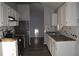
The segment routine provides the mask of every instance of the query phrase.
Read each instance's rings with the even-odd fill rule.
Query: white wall
[[[31,4],[30,7],[30,37],[35,37],[34,29],[38,29],[39,31],[38,37],[44,37],[44,11],[43,7],[39,4]]]
[[[17,8],[18,6],[19,17],[20,15],[20,20],[27,20],[25,21],[30,20],[30,11],[29,4],[18,4]]]

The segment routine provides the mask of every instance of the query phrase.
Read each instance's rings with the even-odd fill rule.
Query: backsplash
[[[4,37],[3,36],[3,32],[7,30],[11,30],[14,31],[14,27],[0,27],[0,38]]]
[[[0,27],[0,31],[10,30],[14,30],[14,27],[10,27],[4,26],[6,27]]]
[[[64,26],[61,32],[61,34],[66,35],[64,36],[70,37],[77,40],[79,37],[79,26]]]

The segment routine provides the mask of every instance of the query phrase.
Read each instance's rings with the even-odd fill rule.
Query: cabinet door
[[[78,26],[77,17],[77,3],[75,2],[68,2],[64,4],[58,9],[58,21],[59,29],[62,29],[63,26]]]
[[[16,42],[15,41],[13,42],[2,42],[3,54],[3,56],[16,56],[17,55],[16,48]],[[9,48],[9,50],[7,49]],[[8,48],[7,47],[8,45]]]
[[[2,26],[2,22],[3,16],[2,18],[3,13],[2,12],[3,10],[1,2],[0,3],[0,27]]]
[[[51,54],[51,39],[49,37],[49,50]]]
[[[50,52],[52,56],[55,56],[56,47],[56,43],[54,39],[49,36],[50,42]]]
[[[79,3],[77,3],[77,22],[79,26]]]
[[[17,10],[12,9],[14,8],[9,7],[9,14],[8,12],[9,16],[14,17],[16,21],[9,21],[9,26],[18,26],[18,15],[16,11]]]
[[[57,30],[60,30],[61,26],[61,8],[62,7],[58,8],[58,16],[57,14],[58,19]]]
[[[57,42],[52,41],[51,49],[51,53],[54,57],[55,56],[56,46],[55,42],[56,43]],[[52,40],[53,40],[53,39],[52,38]]]
[[[19,15],[17,11],[15,9],[15,14],[16,26],[20,25],[19,24]]]
[[[58,14],[54,13],[52,15],[52,26],[57,26],[57,15]]]
[[[50,42],[50,52],[52,56],[52,40],[53,39],[49,38]]]
[[[2,42],[0,42],[0,56],[2,56]]]
[[[61,6],[61,24],[60,24],[62,28],[64,26],[66,22],[65,19],[65,4]]]
[[[67,23],[66,26],[77,26],[78,22],[77,24],[77,3],[75,2],[70,2],[66,3],[66,19]]]
[[[15,11],[11,6],[10,8],[10,15],[11,17],[15,17]]]
[[[59,30],[61,30],[63,26],[65,26],[66,21],[65,20],[65,4],[61,6],[58,10],[58,20]]]
[[[52,38],[51,40],[50,36],[48,36],[48,48],[52,56]]]
[[[7,5],[3,3],[2,4],[2,10],[3,8],[2,14],[3,20],[2,18],[2,23],[3,25],[1,26],[8,26],[8,5]]]
[[[15,9],[15,20],[19,21],[19,15],[17,11]]]
[[[49,50],[49,40],[47,35],[47,46]]]
[[[12,15],[10,13],[10,10],[11,12],[9,5],[8,8],[8,16]]]
[[[50,42],[49,35],[47,35],[47,43],[48,49],[50,52]]]

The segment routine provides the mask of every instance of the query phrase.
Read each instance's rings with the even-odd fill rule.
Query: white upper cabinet
[[[9,21],[9,16],[16,18],[15,19],[15,20],[19,20],[18,14],[17,14],[16,10],[15,10],[11,7],[8,5],[4,3],[0,2],[0,27],[5,26],[17,26],[18,24],[18,22],[16,21]]]
[[[19,24],[19,15],[17,11],[15,9],[15,14],[16,26],[20,25]]]
[[[67,21],[66,25],[69,26],[78,26],[77,19],[77,3],[75,2],[71,2],[73,3],[66,3],[66,14],[65,12],[66,18],[66,23]]]
[[[0,26],[8,26],[8,5],[4,4],[5,3],[0,3]]]
[[[1,1],[0,4],[0,28],[2,25],[2,10]]]
[[[61,29],[64,25],[65,24],[64,19],[65,21],[65,4],[63,5],[59,8],[58,9],[58,13],[57,18],[58,16],[57,21],[57,30]]]
[[[77,19],[77,3],[75,2],[68,2],[66,3],[59,8],[58,9],[58,24],[61,29],[63,26],[78,26]]]
[[[8,9],[8,16],[10,16],[14,18],[15,18],[15,21],[17,17],[17,13],[16,10],[9,6]]]
[[[77,2],[77,22],[79,26],[79,2]]]
[[[15,20],[19,21],[19,15],[17,11],[15,9],[15,17],[14,15],[15,19]]]
[[[19,20],[19,16],[18,12],[14,9],[10,7],[9,8],[8,12],[9,11],[8,15],[9,13],[9,16],[14,17],[17,22]]]
[[[52,15],[52,26],[57,26],[57,15],[58,14],[54,13]]]
[[[11,17],[15,17],[15,11],[11,6],[10,8],[10,15]]]
[[[9,10],[7,11],[9,11],[8,16],[10,16],[14,18],[15,18],[16,21],[9,21],[9,26],[18,26],[18,22],[19,18],[18,13],[17,11],[10,7],[9,6]]]

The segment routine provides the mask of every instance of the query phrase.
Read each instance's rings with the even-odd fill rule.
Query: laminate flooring
[[[48,50],[46,45],[45,45],[41,47],[36,47],[38,48],[34,47],[33,49],[33,47],[25,48],[24,51],[23,56],[51,56],[51,55]]]

